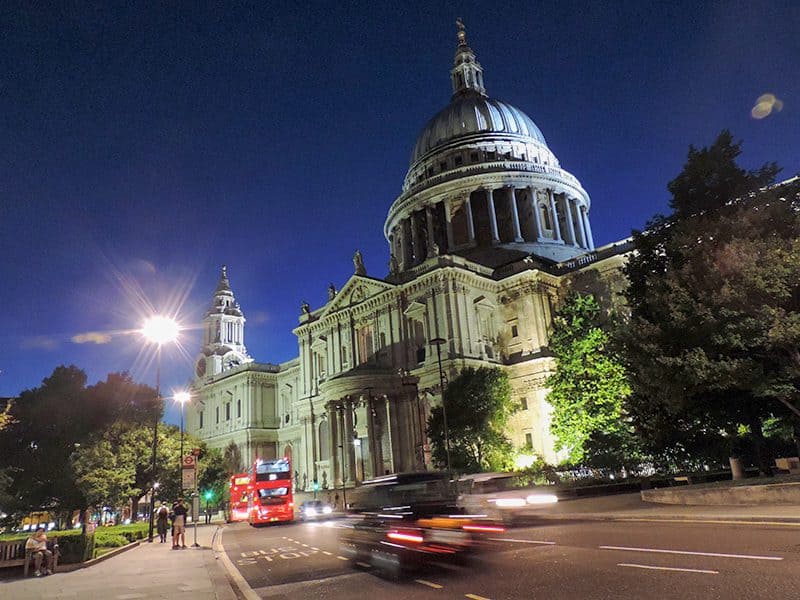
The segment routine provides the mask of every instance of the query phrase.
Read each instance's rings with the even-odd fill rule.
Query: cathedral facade
[[[381,474],[433,468],[425,427],[430,408],[441,401],[442,386],[466,367],[496,366],[508,371],[513,397],[523,408],[512,417],[509,436],[516,447],[528,447],[547,462],[559,461],[549,431],[550,413],[545,382],[556,366],[548,348],[548,331],[563,290],[578,278],[610,282],[618,278],[629,245],[626,241],[595,249],[589,217],[591,200],[576,177],[562,168],[536,124],[520,109],[487,96],[482,68],[459,25],[458,43],[450,76],[453,92],[450,103],[430,120],[418,136],[401,193],[390,207],[384,227],[390,258],[386,277],[370,276],[356,251],[353,275],[340,290],[329,288],[327,304],[314,309],[303,303],[297,328],[298,357],[278,365],[255,362],[244,346],[245,316],[236,301],[224,266],[205,320],[203,348],[197,359],[189,431],[217,449],[236,443],[246,465],[258,457],[292,456],[297,488],[309,490],[314,480],[324,488],[353,484]]]

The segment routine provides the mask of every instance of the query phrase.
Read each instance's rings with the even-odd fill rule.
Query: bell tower
[[[217,375],[231,368],[254,361],[247,353],[244,343],[244,325],[246,320],[233,294],[227,274],[227,267],[222,265],[220,278],[214,293],[212,303],[203,320],[203,345],[201,353],[196,362],[195,376],[199,379]]]

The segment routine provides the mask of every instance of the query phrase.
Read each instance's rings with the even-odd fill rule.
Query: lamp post
[[[156,361],[157,365],[156,384],[156,409],[154,413],[153,435],[151,459],[151,480],[155,481],[156,471],[158,433],[158,424],[160,416],[158,409],[160,405],[160,384],[161,354],[162,346],[177,339],[179,331],[179,326],[172,318],[157,315],[148,319],[143,325],[140,332],[147,342],[156,344],[157,350]],[[153,543],[154,519],[154,508],[155,482],[150,492],[148,542]]]
[[[446,461],[448,474],[450,473],[451,469],[449,435],[447,413],[445,399],[445,393],[444,377],[441,359],[441,345],[446,343],[445,338],[435,338],[430,340],[430,343],[436,346],[440,385],[442,400],[442,409],[445,441]]]
[[[343,505],[343,509],[345,512],[347,508],[346,495],[346,485],[345,456],[344,447],[345,449],[344,431],[341,431],[339,437],[339,447],[341,451],[341,477],[342,483]],[[342,417],[342,422],[343,426],[342,429],[344,429],[344,413],[345,407],[343,402],[335,404],[337,412],[341,411]]]
[[[180,455],[179,464],[181,468],[183,464],[184,446],[184,404],[189,401],[191,397],[189,392],[181,391],[174,394],[174,400],[180,404]]]

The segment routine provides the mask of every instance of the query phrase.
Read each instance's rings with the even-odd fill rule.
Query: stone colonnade
[[[586,201],[564,192],[556,192],[552,189],[542,189],[532,185],[523,187],[510,185],[497,187],[485,186],[464,194],[461,198],[440,200],[414,211],[396,225],[390,234],[390,247],[401,269],[406,269],[438,254],[472,247],[508,243],[552,243],[569,245],[587,250],[594,250],[594,245]]]
[[[395,472],[424,469],[424,457],[423,452],[425,415],[421,414],[419,401],[413,396],[383,394],[375,396],[345,396],[340,399],[329,401],[326,405],[325,419],[328,429],[329,465],[333,487],[341,487],[343,482],[349,484]]]

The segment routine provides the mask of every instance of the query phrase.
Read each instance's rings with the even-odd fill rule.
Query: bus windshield
[[[256,465],[256,482],[262,482],[282,480],[287,480],[291,479],[291,472],[289,462],[285,459],[271,461],[259,461]]]

